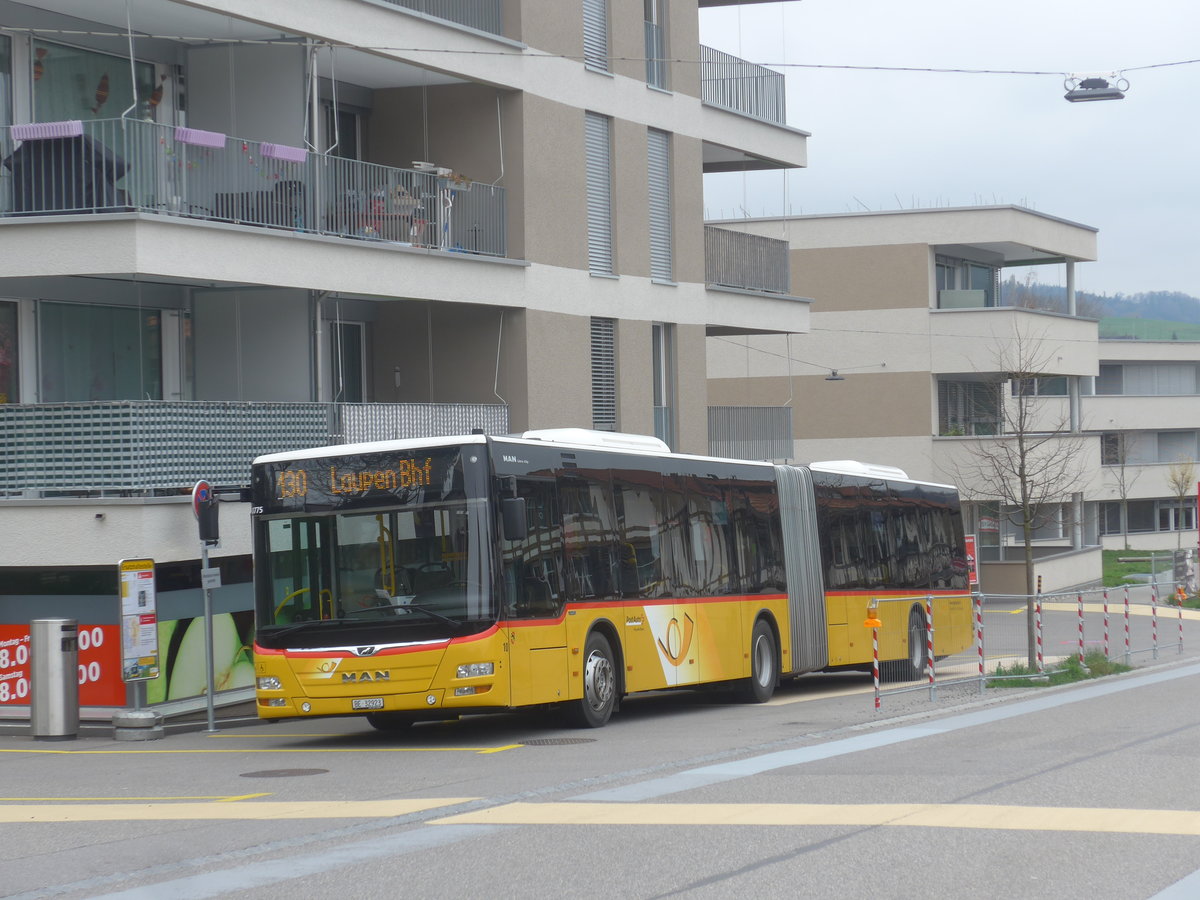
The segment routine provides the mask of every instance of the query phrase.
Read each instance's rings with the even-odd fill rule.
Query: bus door
[[[638,470],[613,470],[613,493],[618,535],[614,562],[615,580],[624,611],[624,637],[626,652],[626,686],[629,691],[649,690],[691,683],[697,680],[694,605],[677,597],[675,561],[670,551],[677,536],[666,518],[668,505],[663,496],[663,480],[660,473]]]
[[[568,671],[567,637],[564,616],[565,601],[561,523],[553,479],[522,478],[516,480],[516,496],[525,499],[527,533],[523,539],[514,541],[501,540],[501,552],[506,635],[508,647],[511,699],[513,705],[559,702],[567,699]]]

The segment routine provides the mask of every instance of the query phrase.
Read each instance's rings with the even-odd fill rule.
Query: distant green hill
[[[1098,327],[1100,339],[1127,339],[1161,341],[1200,341],[1200,324],[1184,322],[1134,318],[1105,317],[1100,319]]]

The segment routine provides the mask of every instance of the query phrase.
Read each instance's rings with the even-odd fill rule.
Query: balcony
[[[136,212],[279,229],[486,256],[506,256],[505,189],[458,178],[445,168],[402,169],[311,153],[301,148],[235,138],[222,134],[129,119],[13,125],[0,130],[0,217]]]
[[[709,285],[761,292],[787,294],[790,289],[789,250],[787,241],[705,225],[705,279]]]
[[[499,404],[406,403],[335,404],[331,403],[105,401],[0,406],[0,496],[69,495],[100,492],[137,493],[180,490],[204,478],[224,486],[248,486],[250,460],[265,453],[336,444],[392,439],[463,434],[480,427],[488,434],[508,432],[508,408]]]
[[[792,407],[761,407],[709,406],[708,414],[709,453],[714,456],[738,459],[763,460],[792,459],[794,455]]]
[[[503,35],[503,17],[502,12],[503,0],[383,0],[389,4],[492,34]]]
[[[779,126],[786,124],[785,78],[782,74],[715,49],[700,45],[700,58],[701,98],[703,103]]]

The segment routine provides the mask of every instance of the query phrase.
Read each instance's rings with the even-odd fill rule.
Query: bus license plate
[[[352,700],[352,709],[357,710],[379,710],[384,708],[384,702],[383,698],[361,698]]]

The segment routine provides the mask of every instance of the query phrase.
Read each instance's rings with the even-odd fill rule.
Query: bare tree
[[[1109,465],[1106,470],[1113,480],[1120,503],[1122,530],[1125,550],[1129,550],[1128,523],[1128,500],[1133,486],[1143,470],[1130,468],[1130,459],[1136,444],[1136,434],[1129,432],[1113,432],[1103,435],[1102,463]]]
[[[1072,425],[1069,408],[1060,415],[1048,415],[1048,404],[1039,398],[1039,389],[1053,373],[1048,364],[1054,353],[1041,340],[1018,331],[1010,342],[996,348],[997,392],[997,434],[967,446],[953,473],[961,490],[974,500],[997,502],[1001,516],[1021,531],[1024,552],[1029,665],[1036,665],[1033,545],[1035,531],[1058,513],[1063,503],[1071,498],[1083,479],[1084,438]],[[1005,385],[1010,388],[1008,397],[1003,396]]]
[[[1172,497],[1177,501],[1176,515],[1178,516],[1184,506],[1190,499],[1193,489],[1196,484],[1196,473],[1194,461],[1187,458],[1181,458],[1170,465],[1167,475],[1167,483],[1172,493]],[[1179,527],[1181,523],[1177,520],[1175,524],[1177,539],[1177,549],[1181,548],[1182,532]]]

